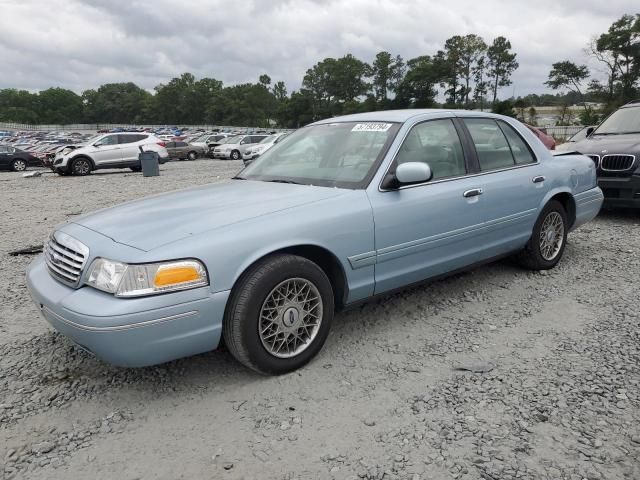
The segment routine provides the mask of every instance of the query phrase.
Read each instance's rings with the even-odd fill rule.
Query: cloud
[[[2,15],[0,34],[0,61],[4,73],[0,78],[0,88],[10,87],[32,89],[61,86],[78,92],[110,82],[132,81],[148,89],[188,70],[198,77],[214,77],[228,84],[255,82],[260,74],[268,73],[274,81],[284,80],[290,91],[299,88],[305,71],[323,58],[351,53],[370,62],[378,51],[385,50],[408,59],[420,55],[435,53],[449,36],[476,32],[489,42],[498,35],[507,36],[517,54],[520,68],[513,77],[514,85],[503,90],[502,95],[540,93],[552,62],[566,59],[586,63],[583,50],[591,37],[605,31],[614,20],[631,11],[628,0],[597,1],[593,0],[539,0],[535,2],[520,0],[450,0],[446,2],[419,0],[239,0],[232,2],[217,0],[194,0],[188,1],[152,0],[0,0]]]

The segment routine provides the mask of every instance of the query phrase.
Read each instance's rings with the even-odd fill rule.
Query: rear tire
[[[197,152],[193,151],[192,151],[188,153],[188,160],[193,161],[197,159],[198,157],[198,156]]]
[[[27,163],[26,160],[20,159],[14,159],[11,164],[11,170],[15,172],[22,172],[26,171],[27,167]]]
[[[567,242],[568,224],[566,211],[560,202],[552,199],[543,209],[534,226],[532,235],[524,250],[519,254],[518,259],[519,263],[526,268],[533,270],[546,270],[555,267],[562,257]]]
[[[78,176],[85,176],[91,173],[92,168],[92,164],[89,158],[81,157],[76,159],[72,161],[71,170],[72,174]]]
[[[134,167],[130,167],[130,170],[134,172],[141,172],[142,168],[141,166],[136,166]]]
[[[225,314],[223,329],[223,338],[230,352],[242,364],[262,374],[279,375],[298,369],[310,361],[321,349],[328,335],[334,312],[334,300],[332,286],[324,271],[317,265],[306,258],[285,254],[276,254],[260,260],[241,276],[233,290]]]

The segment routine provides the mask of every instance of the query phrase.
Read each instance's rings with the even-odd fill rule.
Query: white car
[[[245,152],[250,146],[254,146],[270,135],[267,134],[257,134],[253,135],[238,135],[233,137],[229,137],[226,141],[213,149],[213,159],[225,159],[238,160],[242,159]]]
[[[154,135],[146,133],[135,133],[122,132],[118,133],[101,134],[90,139],[83,145],[75,149],[63,149],[62,152],[57,153],[52,166],[52,170],[61,175],[88,175],[92,170],[118,168],[129,168],[134,171],[140,171],[141,167],[138,157],[142,150],[146,152],[156,152],[159,156],[159,163],[164,163],[170,160],[168,152],[163,141]]]
[[[247,148],[243,154],[243,160],[246,166],[249,164],[259,156],[264,153],[287,136],[289,135],[289,131],[284,133],[279,133],[271,135],[265,138],[257,144],[251,147]]]

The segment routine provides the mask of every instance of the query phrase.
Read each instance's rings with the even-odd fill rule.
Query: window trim
[[[378,188],[378,192],[390,192],[433,184],[465,178],[471,175],[475,167],[473,160],[477,160],[475,150],[469,151],[468,140],[466,136],[467,132],[461,128],[459,117],[451,116],[453,117],[445,117],[428,119],[416,123],[406,132],[401,141],[400,146],[394,155],[379,183]],[[401,186],[394,189],[386,189],[382,187],[384,182],[392,168],[396,163],[401,148],[410,133],[418,126],[428,122],[440,121],[449,119],[453,124],[459,139],[462,148],[466,172],[464,175],[448,177],[415,184]]]
[[[511,126],[525,143],[533,155],[535,162],[521,165],[514,164],[514,166],[501,169],[486,171],[481,171],[479,167],[479,162],[477,157],[477,153],[470,134],[463,120],[467,118],[475,118],[490,119],[498,122],[503,120],[491,117],[475,116],[458,116],[454,117],[449,117],[425,120],[430,121],[446,119],[451,119],[459,129],[458,134],[462,130],[465,141],[461,139],[465,153],[465,158],[468,158],[469,164],[473,164],[475,171],[462,176],[445,178],[426,182],[402,186],[395,189],[383,189],[382,185],[385,179],[394,163],[399,152],[398,150],[378,185],[378,191],[382,193],[391,192],[430,185],[459,180],[466,178],[473,178],[513,170],[537,166],[541,164],[541,160],[529,143],[520,133],[515,127]],[[405,140],[411,130],[411,128],[405,135],[402,140],[401,145]],[[468,157],[465,148],[471,148]],[[420,122],[413,125],[415,126],[425,122]]]
[[[514,159],[514,163],[516,166],[521,165],[527,165],[537,163],[539,163],[537,156],[529,144],[517,130],[512,126],[503,120],[497,119],[496,122],[503,133],[506,139],[512,153]],[[501,124],[505,125],[511,129],[520,139],[525,145],[534,161],[523,164],[518,164],[512,148],[511,143]],[[538,134],[535,132],[533,132],[537,138],[539,138]]]
[[[517,129],[504,120],[498,118],[479,116],[474,116],[472,117],[460,117],[461,128],[463,128],[467,135],[471,146],[475,155],[478,173],[487,174],[510,170],[516,168],[520,168],[529,166],[538,165],[541,163],[540,159],[530,144]],[[500,127],[499,122],[505,123],[510,126],[526,145],[533,157],[535,161],[531,163],[519,165],[515,163],[515,156],[514,159],[514,166],[491,170],[486,171],[482,171],[477,156],[477,151],[473,142],[473,139],[463,119],[486,119],[495,121],[498,125],[499,129]],[[503,134],[511,150],[511,147],[506,137],[507,136]]]
[[[498,123],[498,119],[493,118],[489,117],[464,117],[461,122],[468,134],[473,148],[476,153],[477,165],[479,172],[489,173],[497,171],[506,170],[510,169],[517,166],[511,145],[510,144],[506,135]],[[500,131],[509,149],[510,154],[513,162],[511,166],[500,167],[488,170],[483,170],[479,158],[478,152],[472,135],[465,121],[466,120],[482,120],[489,121],[493,122]]]

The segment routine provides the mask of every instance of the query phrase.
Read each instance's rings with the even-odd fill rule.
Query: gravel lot
[[[0,442],[0,477],[40,479],[173,479],[177,478],[370,479],[640,479],[640,213],[604,213],[592,223],[572,234],[562,262],[554,271],[533,274],[505,261],[398,294],[338,315],[324,350],[315,361],[299,372],[276,378],[260,377],[238,365],[224,349],[157,367],[133,370],[110,367],[80,351],[50,329],[31,302],[24,281],[24,271],[33,256],[9,256],[7,252],[40,243],[55,224],[79,214],[145,195],[228,178],[240,169],[240,162],[201,161],[163,165],[161,177],[146,179],[129,171],[100,172],[85,178],[61,177],[48,173],[30,180],[13,173],[0,173]]]

